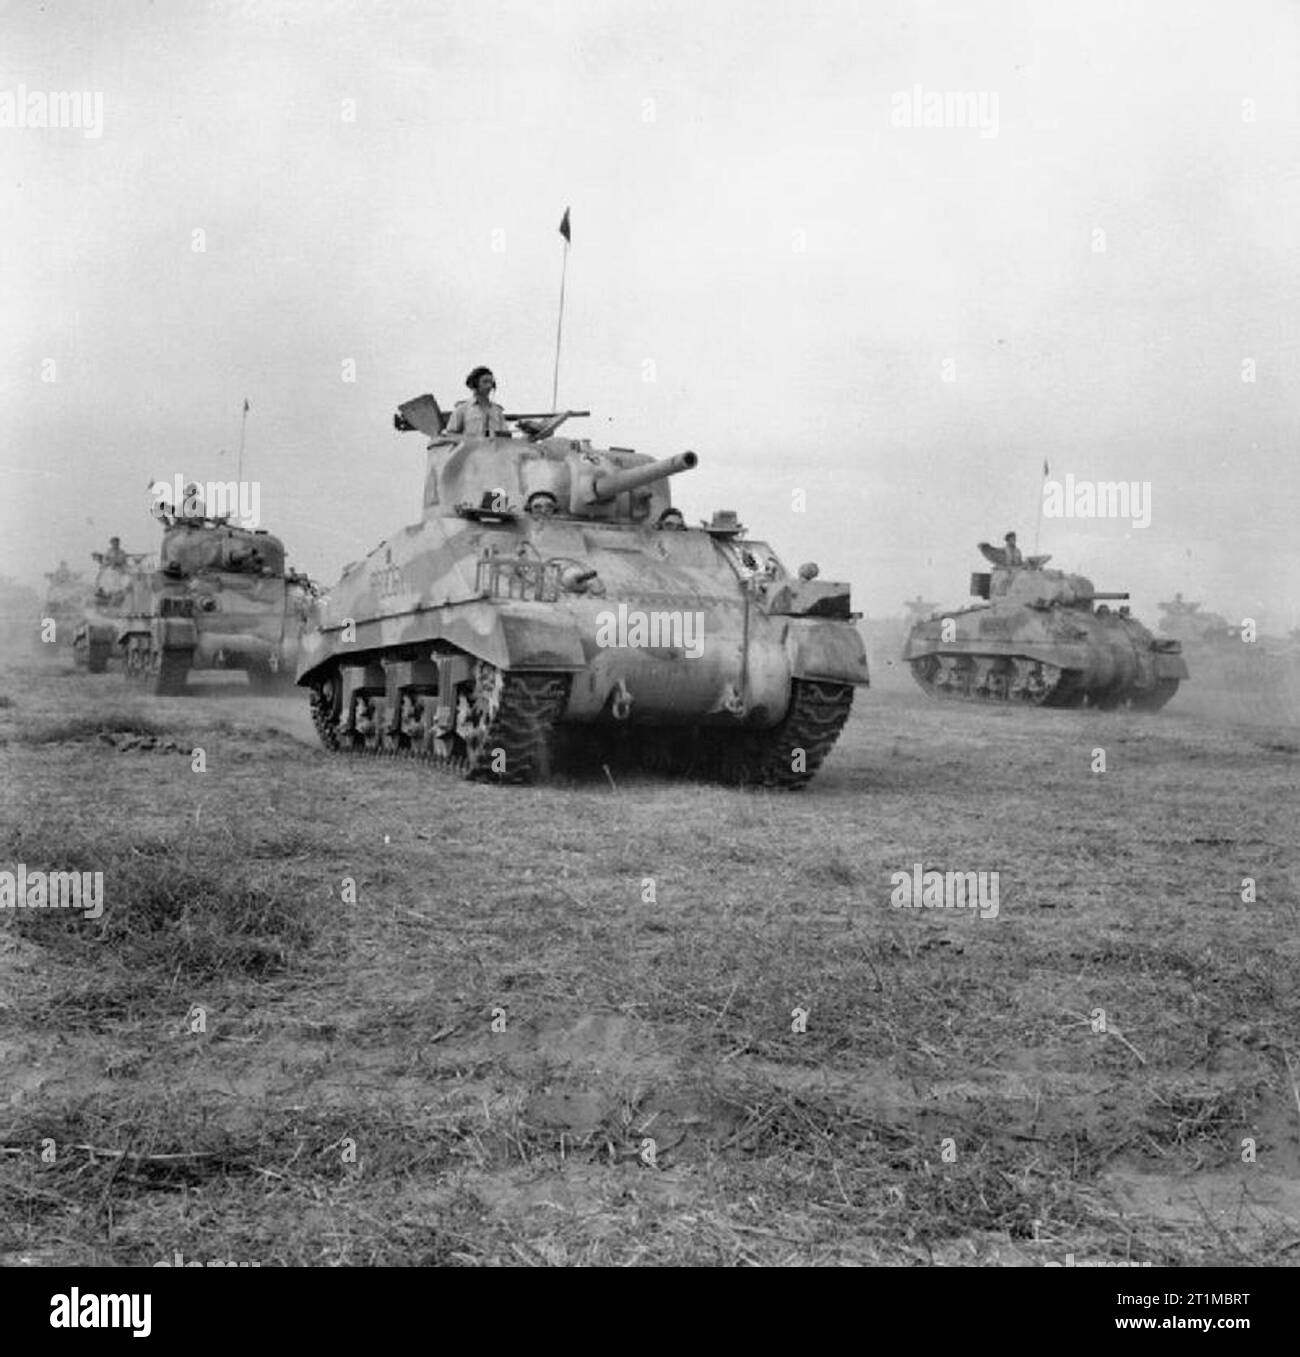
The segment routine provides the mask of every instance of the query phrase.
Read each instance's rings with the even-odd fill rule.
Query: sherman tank
[[[791,575],[767,543],[749,537],[733,511],[718,511],[708,523],[690,527],[671,503],[670,480],[699,464],[693,451],[662,459],[558,434],[563,423],[588,412],[506,415],[508,432],[488,437],[446,437],[446,418],[431,395],[401,405],[395,426],[429,437],[422,518],[349,566],[323,605],[318,628],[304,636],[298,682],[308,689],[319,738],[331,750],[422,758],[465,778],[527,784],[592,750],[611,748],[655,769],[790,788],[805,786],[822,764],[849,715],[855,686],[868,683],[866,658],[846,584],[819,580],[812,564]]]
[[[137,575],[117,633],[129,678],[144,682],[158,695],[183,692],[190,671],[244,670],[252,686],[262,690],[292,685],[302,631],[314,621],[315,590],[308,577],[286,568],[283,542],[266,531],[240,527],[223,518],[166,515],[157,569]]]
[[[43,620],[54,622],[53,643],[70,647],[88,597],[89,584],[81,573],[69,570],[65,561],[60,561],[58,569],[45,574],[48,585],[42,613]]]
[[[1110,606],[1129,597],[1128,593],[1097,592],[1087,577],[1044,568],[1050,556],[1030,556],[1024,564],[1007,564],[1004,549],[979,544],[994,570],[971,575],[971,594],[981,602],[919,621],[909,633],[903,656],[920,686],[934,697],[1061,707],[1159,709],[1173,697],[1188,672],[1179,641],[1156,637],[1130,615],[1128,606]]]
[[[75,663],[93,673],[106,672],[109,661],[116,653],[122,619],[132,600],[136,577],[146,568],[144,555],[93,553],[98,567],[95,579],[74,629],[72,643]]]
[[[1240,641],[1241,628],[1230,623],[1223,615],[1213,612],[1203,612],[1201,602],[1185,601],[1181,592],[1177,592],[1173,600],[1161,602],[1157,605],[1163,615],[1158,624],[1159,632],[1185,643],[1230,646]]]

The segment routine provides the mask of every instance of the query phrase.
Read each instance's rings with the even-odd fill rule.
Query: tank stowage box
[[[1031,557],[1027,565],[1008,566],[997,561],[999,549],[982,546],[995,568],[972,576],[971,594],[986,601],[918,622],[910,632],[903,654],[920,686],[933,696],[1063,707],[1158,709],[1171,699],[1188,672],[1178,641],[1156,637],[1130,615],[1127,607],[1113,608],[1110,603],[1129,597],[1123,593],[1098,593],[1086,577],[1043,568],[1048,556]]]
[[[157,569],[137,576],[117,638],[125,656],[128,677],[145,681],[156,694],[181,693],[191,670],[236,669],[246,671],[251,685],[263,691],[292,681],[302,630],[314,621],[315,591],[308,578],[286,568],[283,542],[266,531],[241,528],[221,519],[182,517],[166,522]]]
[[[791,576],[766,543],[748,538],[733,512],[718,512],[709,525],[690,529],[670,503],[669,478],[697,465],[693,452],[662,460],[556,435],[569,413],[512,417],[514,433],[487,437],[444,437],[444,417],[431,396],[401,406],[396,425],[431,435],[422,518],[349,567],[322,607],[318,628],[304,636],[298,682],[309,688],[316,726],[327,748],[423,757],[467,776],[523,783],[548,773],[557,731],[570,752],[598,746],[612,730],[646,762],[663,768],[786,787],[804,786],[824,759],[849,715],[854,685],[868,682],[864,646],[852,618],[848,585],[816,580],[814,566]]]

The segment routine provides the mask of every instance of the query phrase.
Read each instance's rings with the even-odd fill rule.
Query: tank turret
[[[509,431],[486,436],[449,436],[438,401],[426,394],[400,406],[394,424],[429,437],[421,519],[346,568],[304,642],[298,682],[310,689],[314,721],[327,749],[416,757],[468,777],[522,783],[547,775],[555,734],[570,753],[606,748],[608,741],[656,766],[794,788],[809,781],[847,720],[855,685],[867,683],[866,659],[845,584],[820,580],[815,566],[791,575],[766,543],[750,539],[733,511],[717,512],[707,528],[689,528],[671,502],[670,479],[700,464],[694,451],[660,459],[561,433],[561,426],[585,411],[506,415]]]
[[[903,655],[921,688],[933,696],[1057,706],[1129,707],[1154,711],[1169,701],[1188,672],[1178,641],[1155,637],[1130,615],[1127,605],[1115,610],[1109,604],[1128,600],[1128,592],[1096,590],[1088,577],[1045,568],[1050,556],[1031,556],[1024,563],[1006,564],[1001,549],[980,546],[995,568],[971,576],[971,594],[981,602],[918,622],[908,636]]]

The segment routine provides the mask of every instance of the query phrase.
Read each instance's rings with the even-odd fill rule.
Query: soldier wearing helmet
[[[1008,532],[1004,538],[1004,558],[1006,566],[1020,566],[1024,564],[1023,556],[1016,543],[1016,533]]]

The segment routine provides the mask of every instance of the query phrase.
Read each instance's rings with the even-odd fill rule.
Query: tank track
[[[475,735],[476,752],[463,749],[454,753],[443,752],[431,741],[421,744],[402,735],[376,734],[344,734],[322,686],[313,687],[310,694],[312,721],[325,749],[360,757],[398,758],[415,760],[467,780],[482,780],[510,784],[528,783],[548,776],[551,770],[551,745],[553,729],[568,700],[569,674],[502,672],[495,710],[488,724]]]
[[[597,769],[608,751],[601,752],[603,732],[555,727],[567,703],[570,676],[566,674],[505,673],[501,675],[500,699],[492,721],[475,743],[489,755],[475,760],[469,753],[443,754],[430,742],[422,746],[398,736],[343,734],[324,688],[315,686],[310,693],[312,722],[326,750],[357,756],[414,759],[461,778],[520,784],[548,777],[558,734],[574,764],[590,763]],[[776,727],[765,731],[678,730],[659,727],[623,727],[643,768],[663,773],[694,775],[725,782],[795,789],[806,786],[824,762],[850,715],[854,692],[852,685],[796,679],[788,713]],[[489,751],[503,750],[502,771],[493,771]]]
[[[791,704],[783,721],[770,731],[757,732],[747,736],[738,780],[764,786],[793,790],[805,787],[818,770],[838,738],[850,714],[854,696],[854,686],[813,680],[794,680]],[[802,750],[802,760],[796,756]]]
[[[696,730],[655,727],[633,727],[629,733],[636,762],[645,770],[661,774],[694,777],[735,785],[764,786],[796,791],[808,785],[828,755],[850,715],[854,693],[853,685],[807,680],[793,680],[791,702],[782,721],[768,730],[731,730],[709,727]]]

